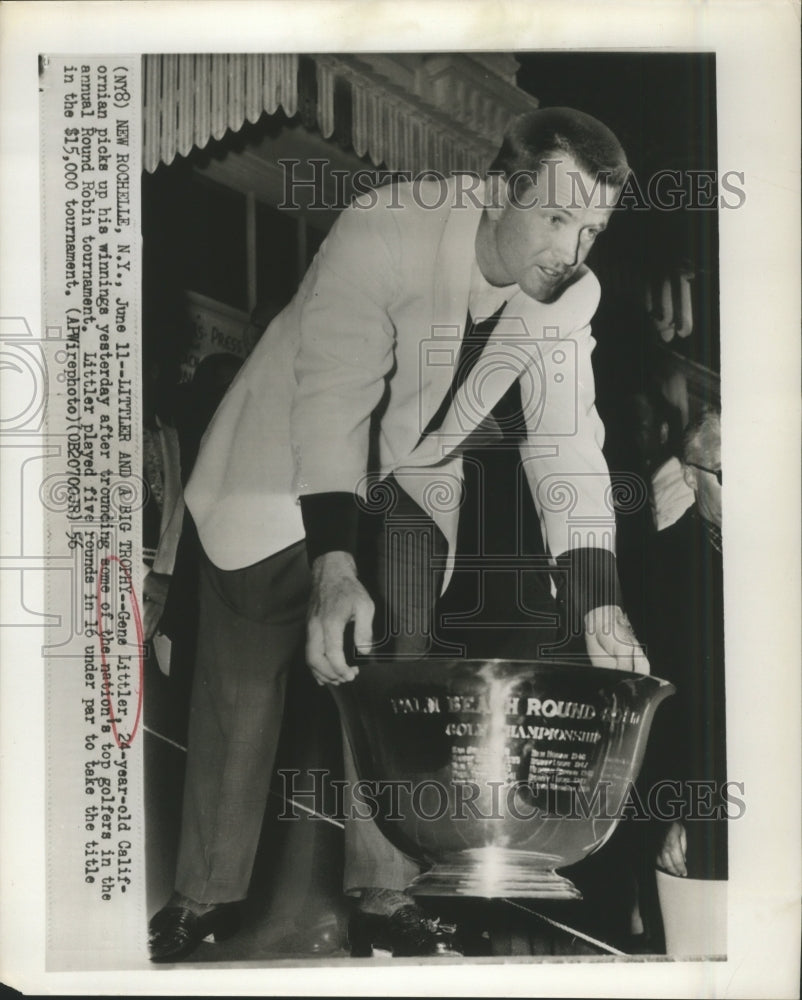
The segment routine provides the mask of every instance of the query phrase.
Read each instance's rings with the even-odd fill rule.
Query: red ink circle
[[[96,601],[96,610],[98,618],[98,633],[100,648],[104,695],[108,701],[112,732],[115,742],[120,749],[130,749],[137,732],[141,716],[143,701],[144,673],[144,633],[139,606],[130,573],[119,557],[114,554],[101,559],[97,580]],[[127,741],[121,743],[116,725],[110,691],[110,673],[105,651],[105,641],[101,610],[101,584],[104,570],[113,562],[118,564],[130,587],[131,602],[137,637],[137,644],[139,660],[139,679],[136,714],[133,728]]]

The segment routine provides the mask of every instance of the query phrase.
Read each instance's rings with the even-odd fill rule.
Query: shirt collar
[[[507,286],[495,286],[489,283],[482,273],[477,260],[474,255],[471,273],[469,297],[469,310],[474,320],[479,321],[494,315],[501,305],[510,299],[518,289],[517,282]]]

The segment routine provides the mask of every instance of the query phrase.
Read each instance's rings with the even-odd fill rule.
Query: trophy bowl
[[[552,661],[430,659],[415,661],[361,663],[357,679],[334,690],[360,779],[357,798],[377,808],[356,813],[355,820],[374,818],[389,841],[425,869],[407,890],[415,895],[579,899],[577,888],[556,870],[579,861],[603,845],[612,834],[641,764],[656,705],[676,689],[668,682],[652,676]]]

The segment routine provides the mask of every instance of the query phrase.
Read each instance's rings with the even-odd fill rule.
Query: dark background
[[[649,177],[661,170],[717,170],[715,62],[714,53],[516,53],[521,64],[517,84],[539,98],[542,106],[571,106],[600,118],[620,138],[641,188],[645,191]],[[603,298],[592,327],[599,346],[594,357],[600,410],[605,417],[621,394],[639,390],[653,372],[653,335],[644,313],[642,291],[647,278],[684,263],[694,271],[694,332],[687,340],[673,339],[671,349],[717,373],[719,369],[718,276],[718,215],[716,210],[669,211],[621,211],[588,261],[602,282]]]

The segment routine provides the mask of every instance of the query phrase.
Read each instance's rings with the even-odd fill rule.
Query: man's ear
[[[696,493],[698,483],[696,471],[693,467],[683,464],[683,476],[685,481],[689,488],[693,490]]]

